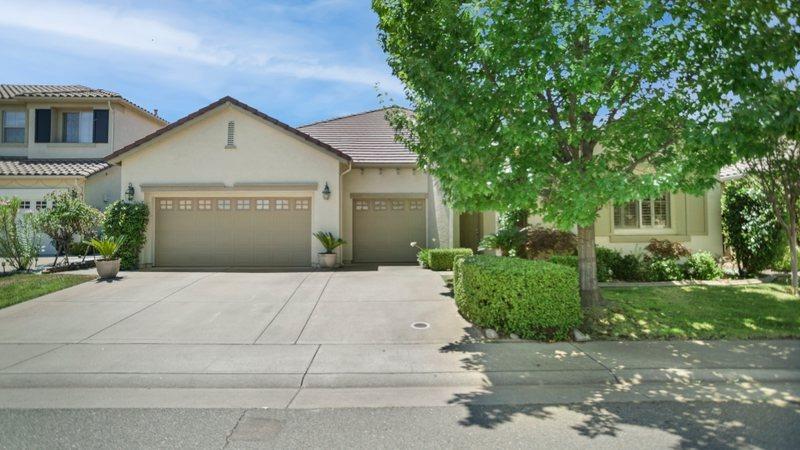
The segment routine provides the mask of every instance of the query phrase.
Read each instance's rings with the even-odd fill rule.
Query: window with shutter
[[[659,197],[632,201],[621,205],[614,206],[614,228],[619,229],[663,228],[670,228],[669,199],[669,194],[664,194]]]

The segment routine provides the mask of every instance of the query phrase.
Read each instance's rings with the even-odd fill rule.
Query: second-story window
[[[93,113],[90,111],[82,111],[80,112],[64,112],[62,115],[62,141],[68,143],[91,143],[93,140]]]
[[[2,111],[2,143],[25,143],[25,111]]]

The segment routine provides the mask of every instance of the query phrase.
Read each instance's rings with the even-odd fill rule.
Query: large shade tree
[[[720,98],[697,90],[687,59],[697,22],[680,20],[678,14],[687,12],[668,2],[634,0],[611,2],[561,2],[478,0],[457,2],[449,0],[376,0],[372,3],[379,17],[380,39],[391,66],[404,85],[417,114],[396,118],[398,126],[409,131],[408,145],[419,155],[422,166],[439,179],[448,201],[456,208],[468,210],[514,208],[528,209],[561,228],[577,227],[580,283],[583,307],[592,308],[601,304],[596,272],[594,221],[603,206],[678,190],[698,193],[712,185],[718,168],[729,160],[727,155],[704,153],[699,146],[685,145],[710,111],[700,99]]]

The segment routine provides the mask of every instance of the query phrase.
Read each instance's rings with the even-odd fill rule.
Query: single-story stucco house
[[[414,262],[416,250],[408,244],[414,241],[429,247],[476,246],[481,237],[496,230],[497,214],[493,212],[463,213],[447,208],[436,180],[417,167],[415,155],[396,141],[384,109],[341,117],[294,128],[231,97],[225,97],[110,154],[105,161],[120,168],[120,195],[132,188],[135,198],[149,204],[151,215],[141,262],[146,266],[313,266],[322,248],[311,233],[324,230],[342,237],[349,243],[338,251],[340,262]],[[653,237],[683,242],[688,248],[722,254],[719,186],[702,196],[675,194],[603,208],[596,224],[598,244],[630,251],[643,246]]]

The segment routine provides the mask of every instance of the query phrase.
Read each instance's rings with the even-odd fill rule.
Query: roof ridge
[[[368,114],[384,110],[395,109],[402,109],[408,111],[412,111],[411,109],[398,105],[391,105],[393,106],[388,106],[360,112],[348,114],[331,118],[326,119],[313,122],[303,125],[298,126],[297,128],[303,128],[311,126],[334,121]]]

